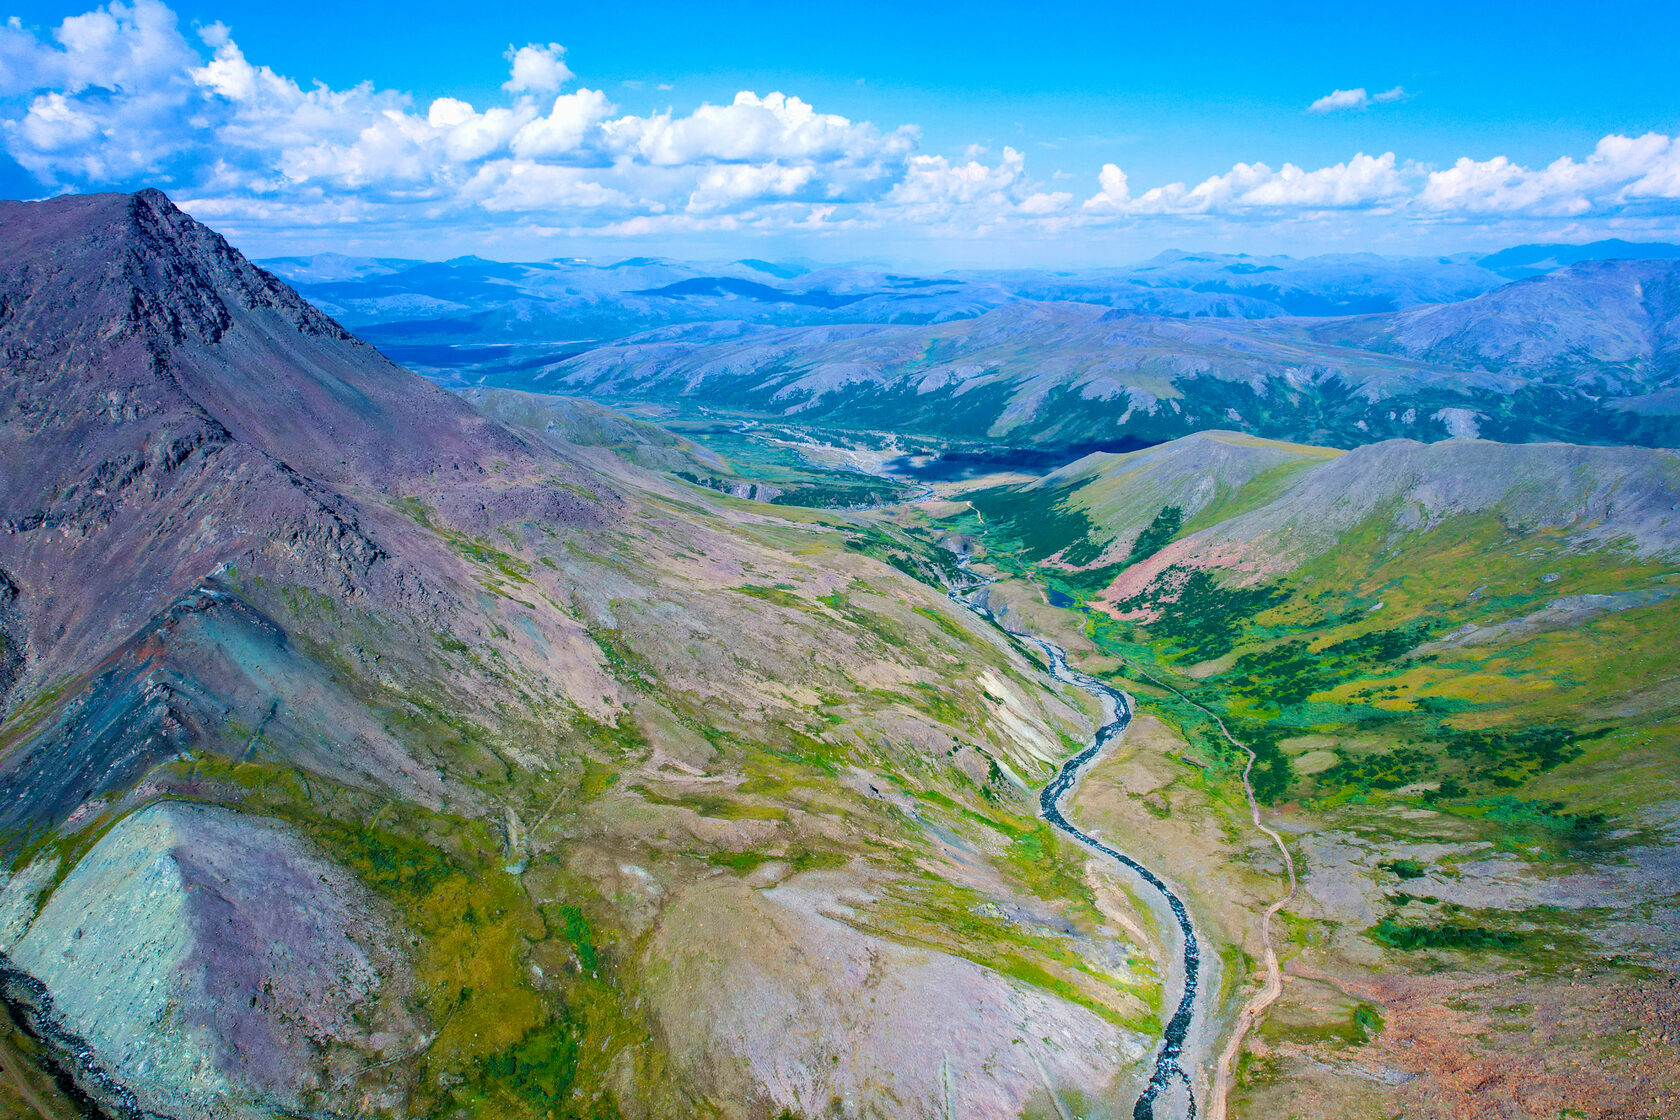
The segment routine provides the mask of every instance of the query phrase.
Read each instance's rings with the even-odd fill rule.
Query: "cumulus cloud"
[[[703,104],[690,112],[624,116],[600,89],[562,90],[574,77],[559,43],[532,44],[507,50],[506,103],[482,107],[445,95],[419,110],[407,94],[363,83],[346,89],[300,83],[246,57],[229,28],[217,22],[198,30],[196,44],[159,0],[136,0],[68,18],[44,33],[15,22],[0,26],[0,136],[11,156],[52,189],[73,189],[158,183],[201,201],[243,199],[249,214],[331,215],[329,222],[376,207],[425,205],[440,220],[474,210],[598,214],[712,214],[803,203],[801,214],[777,210],[786,221],[803,221],[837,203],[864,204],[878,200],[901,180],[919,141],[914,127],[885,130],[817,109],[795,95],[743,91],[725,104]]]
[[[1404,194],[1406,188],[1392,152],[1375,157],[1360,153],[1345,162],[1309,171],[1288,162],[1275,171],[1264,163],[1239,163],[1222,175],[1212,176],[1192,188],[1181,181],[1150,189],[1134,198],[1125,173],[1115,164],[1105,165],[1099,178],[1100,190],[1082,205],[1089,214],[1123,216],[1229,214],[1256,211],[1358,209],[1389,202]]]
[[[1680,216],[1680,139],[1652,133],[1636,138],[1615,135],[1602,138],[1588,157],[1578,160],[1565,155],[1545,167],[1531,170],[1502,155],[1483,160],[1462,157],[1450,168],[1436,169],[1414,162],[1399,163],[1394,153],[1372,156],[1360,153],[1341,163],[1309,171],[1288,162],[1275,171],[1263,163],[1241,163],[1194,186],[1176,182],[1134,194],[1124,171],[1113,163],[1103,166],[1098,191],[1083,202],[1082,211],[1093,218],[1218,215],[1239,219],[1260,218],[1284,212],[1309,213],[1339,210],[1379,210],[1406,219],[1425,221],[1487,217],[1516,220],[1599,217]]]
[[[1123,213],[1132,201],[1127,174],[1116,164],[1106,163],[1099,173],[1099,192],[1085,201],[1082,208],[1088,213],[1101,214]]]
[[[557,158],[582,151],[597,125],[610,117],[617,109],[600,90],[581,89],[556,98],[546,114],[523,123],[512,138],[510,147],[514,155],[526,159]]]
[[[556,92],[574,75],[561,58],[565,50],[559,43],[550,43],[545,46],[533,44],[518,48],[509,47],[505,55],[511,65],[511,75],[501,88],[511,93],[530,93],[535,94]]]
[[[981,231],[998,223],[1021,218],[1043,219],[1060,213],[1072,205],[1071,193],[1038,191],[1026,173],[1024,155],[1012,147],[1005,147],[996,165],[982,162],[983,151],[971,149],[966,160],[955,163],[942,156],[917,155],[910,160],[904,175],[882,202],[899,216],[914,223],[949,225],[960,220]]]
[[[1102,164],[1094,193],[1080,200],[1035,179],[1021,150],[971,147],[959,157],[924,151],[915,126],[882,127],[824,110],[791,93],[742,91],[724,102],[639,115],[623,113],[601,89],[578,85],[559,43],[508,47],[502,92],[486,105],[447,95],[421,105],[408,93],[366,83],[340,88],[298,81],[246,56],[229,28],[217,22],[189,32],[160,0],[132,0],[72,16],[45,30],[0,24],[0,144],[48,189],[129,189],[149,182],[169,189],[205,217],[246,228],[538,228],[645,237],[699,230],[825,231],[893,227],[942,237],[997,233],[1052,238],[1076,229],[1205,229],[1207,222],[1273,222],[1301,216],[1380,214],[1389,222],[1680,219],[1680,142],[1659,134],[1605,137],[1590,153],[1530,169],[1500,155],[1468,157],[1443,168],[1362,152],[1325,167],[1242,161],[1196,182],[1139,183],[1116,163]],[[1399,88],[1338,90],[1312,104],[1313,112],[1355,111],[1408,96]]]
[[[687,117],[674,117],[669,113],[648,117],[625,117],[608,125],[606,132],[614,146],[655,165],[673,166],[705,159],[732,161],[799,159],[827,162],[840,160],[903,157],[915,147],[916,130],[904,127],[883,137],[871,124],[855,125],[843,116],[819,113],[801,99],[774,92],[763,97],[742,90],[728,106],[704,104]]]
[[[816,178],[816,169],[809,165],[791,166],[768,164],[737,163],[710,167],[700,178],[688,200],[688,210],[695,212],[710,212],[735,206],[750,200],[794,197],[808,189]]]
[[[27,170],[50,181],[53,169],[62,166],[90,180],[130,176],[151,171],[162,161],[192,145],[181,120],[192,102],[193,84],[187,71],[201,60],[180,34],[174,12],[155,0],[139,0],[131,5],[118,4],[64,20],[44,42],[14,20],[0,31],[0,96],[24,99],[23,112],[9,114],[3,125],[9,151]]]
[[[583,169],[538,163],[527,160],[506,160],[484,165],[465,186],[463,194],[472,198],[489,211],[538,214],[584,210],[596,214],[619,216],[635,208],[636,201],[624,192],[600,183]]]
[[[1430,173],[1418,201],[1424,208],[1440,213],[1488,215],[1580,216],[1598,212],[1639,209],[1680,200],[1680,142],[1662,134],[1651,133],[1636,138],[1614,135],[1602,138],[1591,154],[1579,162],[1565,155],[1542,169],[1530,170],[1501,155],[1481,161],[1461,157],[1451,168]]]
[[[1239,200],[1244,206],[1313,209],[1335,209],[1364,207],[1392,200],[1404,191],[1404,184],[1396,170],[1394,152],[1375,157],[1359,153],[1348,161],[1309,172],[1287,163],[1277,172],[1248,188]]]

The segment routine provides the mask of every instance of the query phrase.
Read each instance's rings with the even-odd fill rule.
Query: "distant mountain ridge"
[[[1576,379],[1583,386],[1617,398],[1670,387],[1680,375],[1680,261],[1591,260],[1515,283],[1460,303],[1407,309],[1389,316],[1328,324],[1314,331],[1317,337],[1460,368],[1526,371]]]
[[[590,349],[518,376],[527,388],[625,399],[685,398],[704,404],[846,427],[889,427],[954,438],[1061,447],[1124,437],[1163,441],[1206,428],[1232,427],[1270,438],[1348,446],[1389,438],[1476,435],[1516,442],[1539,439],[1665,445],[1680,442],[1680,414],[1674,407],[1680,322],[1680,262],[1602,261],[1507,285],[1469,300],[1361,317],[1242,319],[1164,317],[1078,303],[1020,302],[971,318],[926,325],[860,324],[779,328],[731,324],[673,327]]]
[[[1534,244],[1517,246],[1482,257],[1476,262],[1479,267],[1497,272],[1510,279],[1521,279],[1550,272],[1569,265],[1591,260],[1664,260],[1680,258],[1680,245],[1664,242],[1631,242],[1620,239],[1609,239],[1582,244]]]
[[[638,256],[602,265],[572,260],[503,264],[470,257],[437,263],[324,255],[273,259],[265,263],[354,327],[375,327],[388,341],[443,340],[515,343],[629,333],[665,323],[736,319],[787,325],[813,321],[932,322],[970,315],[1020,299],[1087,302],[1166,315],[1254,318],[1367,312],[1467,297],[1497,286],[1501,278],[1465,260],[1389,259],[1366,253],[1297,258],[1168,253],[1129,269],[961,271],[919,276],[866,267],[786,265],[752,259],[710,264]],[[495,313],[516,306],[524,310],[523,330]]]
[[[1506,270],[1572,256],[1582,260],[1514,282],[1471,257],[1390,260],[1366,253],[1295,258],[1170,252],[1128,270],[966,272],[923,277],[841,268],[765,270],[759,260],[704,267],[649,256],[598,266],[562,261],[520,265],[468,259],[393,269],[383,262],[286,265],[305,281],[303,290],[355,323],[393,355],[448,385],[482,385],[627,399],[683,396],[700,403],[847,427],[905,424],[925,435],[1070,447],[1124,438],[1169,439],[1203,428],[1231,425],[1263,436],[1349,446],[1384,438],[1481,434],[1503,440],[1555,439],[1664,445],[1680,442],[1680,387],[1676,385],[1676,259],[1618,259],[1648,247],[1609,241],[1585,246],[1524,246],[1485,259]]]

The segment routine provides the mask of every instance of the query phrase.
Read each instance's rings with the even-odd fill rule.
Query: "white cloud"
[[[1346,90],[1338,89],[1312,102],[1308,107],[1308,111],[1317,114],[1363,110],[1374,104],[1389,103],[1404,100],[1409,96],[1402,86],[1398,85],[1372,95],[1362,86]]]
[[[1590,153],[1531,169],[1500,155],[1436,167],[1363,152],[1328,166],[1242,162],[1198,182],[1139,183],[1116,162],[1102,165],[1094,193],[1081,201],[1034,178],[1020,149],[970,146],[960,157],[922,150],[915,126],[882,127],[824,111],[791,93],[742,91],[725,103],[626,115],[599,88],[562,89],[575,79],[557,43],[509,48],[501,103],[480,106],[446,95],[421,106],[401,90],[304,84],[246,57],[229,28],[216,22],[188,35],[159,0],[133,0],[70,17],[44,32],[0,24],[0,140],[11,157],[51,189],[107,189],[156,182],[220,221],[291,228],[546,229],[632,236],[697,231],[895,229],[919,236],[994,235],[1052,239],[1077,229],[1193,231],[1304,219],[1320,224],[1376,220],[1425,228],[1447,221],[1680,223],[1680,143],[1665,135],[1605,136]],[[1359,109],[1406,98],[1400,86],[1377,93],[1339,90],[1313,104],[1314,112]]]
[[[509,49],[508,103],[480,109],[458,97],[439,97],[418,113],[407,95],[365,83],[346,89],[300,84],[248,59],[227,27],[217,22],[199,30],[200,49],[182,33],[172,11],[153,0],[71,16],[45,35],[13,23],[0,27],[0,133],[11,156],[52,187],[90,188],[142,178],[197,194],[244,196],[252,213],[327,211],[324,200],[349,194],[372,205],[430,204],[438,214],[484,209],[642,208],[650,214],[685,208],[712,213],[803,201],[806,211],[781,217],[804,222],[818,205],[875,200],[899,180],[918,142],[913,127],[883,132],[873,125],[821,112],[796,96],[742,92],[725,105],[704,104],[688,114],[623,115],[598,88],[556,92],[573,77],[558,43]]]
[[[0,30],[0,96],[23,97],[26,108],[2,122],[8,148],[19,163],[39,177],[53,182],[53,170],[61,165],[90,180],[146,174],[193,142],[184,133],[182,118],[192,99],[192,83],[186,71],[201,60],[179,33],[175,14],[157,0],[139,0],[131,5],[117,4],[63,20],[47,43],[14,22]]]
[[[1430,173],[1418,200],[1422,207],[1433,212],[1464,215],[1582,216],[1591,213],[1631,209],[1680,200],[1680,142],[1661,134],[1651,133],[1635,138],[1613,135],[1602,138],[1589,156],[1579,162],[1565,155],[1540,170],[1530,170],[1501,156],[1482,161],[1462,157],[1451,168]]]
[[[722,164],[706,169],[688,200],[688,210],[699,213],[712,212],[737,206],[745,202],[796,196],[811,186],[818,172],[810,165],[789,167],[777,164]]]
[[[558,96],[547,114],[522,125],[512,138],[511,147],[514,155],[527,159],[562,156],[580,150],[596,125],[609,117],[617,109],[600,90],[581,89]]]
[[[1029,217],[1044,217],[1061,213],[1072,203],[1073,195],[1068,192],[1050,192],[1034,191],[1019,201],[1016,207],[1017,213]]]
[[[953,163],[942,156],[917,155],[910,160],[904,175],[881,202],[900,219],[923,225],[934,224],[948,226],[960,223],[983,231],[1003,222],[1050,218],[1068,209],[1072,201],[1071,193],[1038,191],[1026,173],[1024,155],[1012,147],[1005,147],[997,164],[982,163],[983,150],[971,148],[965,161]]]
[[[618,215],[634,207],[636,201],[620,191],[597,182],[583,169],[538,163],[527,160],[503,160],[488,164],[481,168],[464,188],[464,193],[476,199],[485,209],[495,212],[550,213],[559,210],[610,211]]]
[[[1117,164],[1108,163],[1103,166],[1099,175],[1099,192],[1084,202],[1083,208],[1087,213],[1102,214],[1122,213],[1131,201],[1128,176]]]
[[[774,92],[761,97],[750,91],[740,91],[729,105],[703,104],[687,117],[674,117],[669,113],[646,117],[629,116],[610,123],[605,130],[613,147],[656,165],[671,166],[702,161],[745,162],[794,159],[820,162],[889,158],[906,156],[915,146],[915,130],[902,128],[883,137],[871,124],[854,124],[842,116],[819,113],[801,99]]]
[[[17,126],[17,134],[40,156],[67,150],[74,151],[87,147],[98,135],[98,123],[69,102],[63,94],[49,93],[35,99],[31,104],[29,111]]]
[[[1374,157],[1361,153],[1344,162],[1310,171],[1289,163],[1274,171],[1264,163],[1241,163],[1194,186],[1174,182],[1133,195],[1125,173],[1114,163],[1103,166],[1098,191],[1083,202],[1083,212],[1094,220],[1218,214],[1237,219],[1261,218],[1282,212],[1310,213],[1337,210],[1380,210],[1403,219],[1420,220],[1494,218],[1531,221],[1564,218],[1636,218],[1662,214],[1680,219],[1680,140],[1652,132],[1636,138],[1615,135],[1604,137],[1584,160],[1563,156],[1545,167],[1531,170],[1502,155],[1479,161],[1465,156],[1445,170],[1397,160],[1393,152]]]
[[[562,59],[565,50],[559,43],[550,43],[545,46],[533,44],[515,49],[511,45],[505,55],[511,64],[510,79],[501,86],[506,91],[517,94],[523,93],[538,94],[556,92],[574,75]]]
[[[1356,209],[1386,203],[1404,194],[1406,187],[1392,152],[1375,158],[1361,153],[1342,163],[1308,172],[1290,162],[1275,171],[1263,163],[1239,163],[1223,175],[1213,176],[1192,188],[1181,182],[1155,187],[1133,198],[1125,173],[1115,164],[1105,165],[1099,178],[1100,190],[1082,205],[1087,214],[1132,216],[1237,213],[1252,211]]]
[[[1395,167],[1395,155],[1391,152],[1378,157],[1357,154],[1346,162],[1308,172],[1287,163],[1275,174],[1249,189],[1240,200],[1244,206],[1313,209],[1356,208],[1390,200],[1404,192],[1405,187]]]
[[[1331,93],[1317,99],[1308,106],[1308,111],[1321,114],[1339,111],[1364,109],[1371,102],[1365,88],[1358,87],[1350,90],[1336,89]]]

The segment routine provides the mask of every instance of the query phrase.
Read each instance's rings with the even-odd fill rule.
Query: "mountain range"
[[[922,279],[853,270],[801,271],[783,278],[742,262],[703,276],[692,266],[638,259],[603,268],[577,264],[497,265],[477,260],[427,265],[280,262],[302,277],[349,275],[304,288],[353,320],[379,345],[447,385],[484,385],[635,401],[672,401],[853,430],[885,426],[933,438],[1056,448],[1172,438],[1209,427],[1232,426],[1271,438],[1347,445],[1394,437],[1433,439],[1451,435],[1665,445],[1677,443],[1675,260],[1656,244],[1649,259],[1617,259],[1641,246],[1607,243],[1580,247],[1528,247],[1486,260],[1535,273],[1509,284],[1495,268],[1472,260],[1387,260],[1369,255],[1291,259],[1166,254],[1136,269],[1080,273],[968,273]],[[1538,272],[1544,253],[1575,262]]]
[[[1659,1115],[1680,1106],[1673,954],[1680,881],[1675,842],[1680,459],[1662,447],[1675,383],[1675,263],[1589,259],[1509,284],[1487,262],[1167,256],[1124,275],[997,274],[934,278],[745,261],[706,270],[656,259],[515,265],[321,257],[255,264],[154,190],[0,205],[0,1112],[58,1120],[337,1118],[1137,1117],[1192,939],[1203,971],[1182,1086],[1150,1114],[1315,1115]],[[1178,912],[1147,898],[1150,881],[1051,827],[1042,792],[1056,778],[1067,817],[1177,892]],[[891,472],[957,446],[974,468],[921,485]],[[426,378],[391,360],[432,346]]]
[[[920,326],[853,325],[767,329],[732,323],[665,328],[603,346],[519,377],[528,386],[628,400],[685,399],[760,415],[798,416],[801,422],[1038,446],[1065,446],[1131,438],[1159,441],[1215,426],[1237,427],[1267,437],[1347,445],[1391,437],[1436,438],[1458,434],[1517,441],[1546,438],[1664,445],[1674,443],[1678,264],[1658,262],[1597,262],[1496,289],[1470,300],[1360,317],[1242,320],[1158,317],[1071,303],[1013,304],[970,319]]]

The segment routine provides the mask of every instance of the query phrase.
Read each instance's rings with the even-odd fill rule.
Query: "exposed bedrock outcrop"
[[[208,749],[239,760],[281,761],[354,788],[379,788],[427,805],[439,805],[444,794],[436,770],[423,766],[317,662],[298,652],[282,628],[244,598],[212,582],[177,600],[99,662],[74,688],[62,709],[0,758],[0,829],[8,834],[0,849],[10,849],[26,835],[59,825],[90,799],[121,796],[154,767],[187,750]]]
[[[220,807],[159,801],[122,819],[73,867],[8,953],[13,967],[40,981],[50,1002],[49,1019],[64,1063],[88,1097],[118,1115],[133,1108],[175,1120],[329,1114],[354,1110],[360,1070],[417,1045],[423,1028],[408,1008],[408,970],[394,921],[358,883],[283,826]],[[8,894],[39,888],[24,874],[7,886]]]

